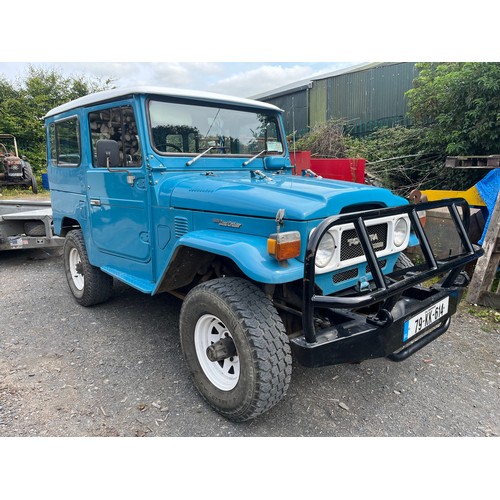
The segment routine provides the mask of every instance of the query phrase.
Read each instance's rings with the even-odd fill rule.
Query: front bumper
[[[385,326],[369,324],[365,315],[339,309],[331,311],[335,326],[322,329],[315,335],[317,341],[310,343],[302,336],[291,340],[292,351],[298,362],[304,366],[315,367],[352,362],[357,362],[372,358],[387,357],[394,361],[402,361],[447,331],[450,324],[451,316],[455,313],[464,289],[457,288],[437,290],[428,290],[421,288],[411,288],[404,293],[391,310],[392,321]],[[447,297],[449,298],[448,313],[414,337],[405,342],[405,332],[409,319]]]
[[[467,234],[470,215],[467,202],[462,199],[447,200],[347,214],[328,218],[319,225],[308,243],[304,265],[303,300],[302,312],[303,335],[290,340],[295,357],[301,364],[311,367],[358,361],[386,356],[395,361],[403,360],[448,330],[451,317],[455,312],[467,282],[461,273],[465,265],[475,260],[483,253],[482,249],[471,244]],[[315,294],[315,256],[321,238],[332,226],[353,222],[368,264],[372,270],[373,282],[369,292],[343,296],[324,296]],[[366,230],[365,220],[402,213],[408,214],[413,230],[419,241],[425,263],[411,268],[384,276],[379,267],[376,254]],[[419,219],[418,212],[447,206],[463,246],[462,254],[441,261],[437,260]],[[404,340],[410,319],[443,300],[448,304],[447,312],[436,321],[432,322],[409,340]],[[437,276],[443,277],[439,284],[429,288],[421,287],[421,283]],[[458,207],[462,210],[461,216]]]

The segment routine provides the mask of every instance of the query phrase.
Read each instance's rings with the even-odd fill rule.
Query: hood
[[[176,208],[254,217],[275,218],[277,211],[281,208],[285,209],[285,219],[301,221],[316,219],[338,214],[343,207],[363,203],[378,203],[383,206],[395,206],[408,203],[404,199],[396,196],[386,189],[348,182],[295,176],[286,174],[280,175],[268,174],[271,180],[251,176],[248,171],[244,173],[224,173],[207,176],[194,173],[180,178],[171,192],[170,205]]]

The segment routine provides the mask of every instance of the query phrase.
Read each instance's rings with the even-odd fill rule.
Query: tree
[[[500,63],[472,62],[457,62],[455,63],[418,63],[419,75],[415,80],[413,88],[407,92],[410,113],[416,123],[427,127],[427,141],[432,147],[441,149],[449,155],[484,155],[500,153]]]
[[[55,69],[43,69],[29,66],[25,76],[18,84],[12,84],[4,78],[0,78],[0,132],[14,134],[17,139],[20,153],[27,156],[34,169],[38,173],[45,169],[46,150],[45,145],[45,135],[43,118],[49,110],[59,105],[87,94],[111,87],[111,80],[92,80],[85,76],[63,76],[61,72]]]

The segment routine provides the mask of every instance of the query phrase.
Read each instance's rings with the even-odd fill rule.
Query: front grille
[[[359,238],[355,229],[350,229],[342,232],[341,241],[340,260],[344,261],[359,257],[364,255],[363,249]],[[387,242],[387,237],[388,227],[387,223],[383,223],[367,227],[367,231],[372,245],[375,251],[377,252],[385,249]]]
[[[386,266],[387,262],[387,260],[383,259],[385,260],[378,261],[379,268],[382,269]],[[371,273],[371,270],[369,265],[366,265],[365,272],[367,274]]]
[[[347,280],[355,278],[358,276],[358,268],[354,268],[349,270],[339,272],[333,275],[333,282],[336,283],[340,283]]]

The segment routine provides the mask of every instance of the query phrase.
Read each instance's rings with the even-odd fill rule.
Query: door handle
[[[93,206],[101,206],[101,200],[97,199],[90,199],[90,205]]]

